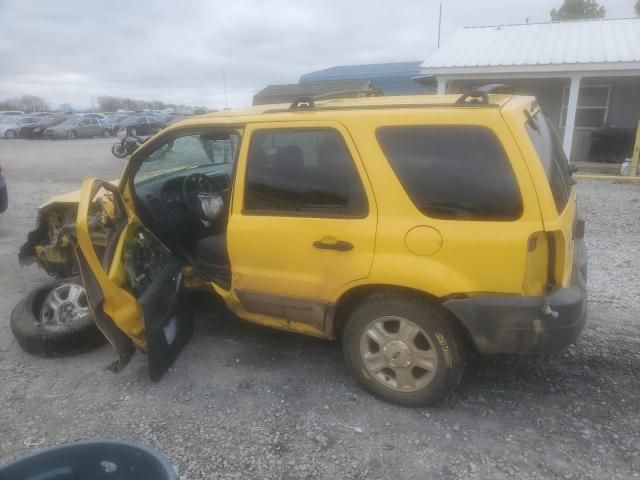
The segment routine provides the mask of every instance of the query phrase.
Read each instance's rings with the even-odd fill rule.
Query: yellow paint
[[[412,228],[405,236],[405,245],[410,252],[421,256],[426,256],[435,254],[442,246],[442,236],[439,231],[431,227],[423,225]]]
[[[635,140],[629,174],[630,177],[637,177],[637,172],[638,165],[640,158],[640,120],[637,127]]]
[[[125,334],[129,336],[139,348],[146,348],[141,308],[134,297],[130,293],[116,285],[103,268],[92,243],[88,222],[89,216],[89,209],[94,199],[95,187],[105,183],[88,176],[83,182],[79,200],[77,222],[77,232],[78,244],[90,269],[95,277],[104,297],[103,310]],[[120,237],[114,260],[117,265],[121,262],[122,244],[126,239],[126,234]],[[127,230],[133,226],[129,225]]]

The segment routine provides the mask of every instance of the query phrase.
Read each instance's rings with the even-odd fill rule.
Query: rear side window
[[[333,129],[294,129],[288,130],[268,130],[255,132],[252,136],[247,168],[245,191],[244,212],[285,216],[289,215],[319,217],[365,217],[368,213],[366,194],[356,167],[342,136]]]
[[[508,159],[498,139],[491,130],[480,126],[452,126],[434,125],[430,126],[398,126],[380,128],[377,132],[377,138],[396,175],[414,204],[424,215],[440,219],[507,221],[518,219],[522,213],[522,202],[518,186]]]
[[[534,146],[547,177],[558,213],[561,213],[567,205],[571,191],[571,180],[568,168],[568,162],[559,139],[555,130],[551,125],[548,118],[543,112],[538,112],[531,120],[526,123],[526,130]]]

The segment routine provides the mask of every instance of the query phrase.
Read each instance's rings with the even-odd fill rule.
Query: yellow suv
[[[136,349],[148,352],[151,377],[159,380],[191,336],[193,323],[186,291],[198,289],[219,297],[240,319],[273,328],[342,341],[347,366],[370,392],[386,400],[410,406],[432,405],[457,386],[465,365],[465,352],[472,347],[483,353],[555,353],[575,341],[586,320],[584,225],[577,217],[575,188],[570,169],[552,126],[534,98],[491,94],[481,90],[463,95],[354,98],[317,101],[305,97],[289,105],[274,105],[218,112],[182,121],[162,131],[133,154],[118,183],[86,178],[80,192],[55,199],[40,209],[38,226],[20,252],[23,263],[35,258],[48,272],[63,278],[80,273],[97,326],[116,349],[120,369]]]

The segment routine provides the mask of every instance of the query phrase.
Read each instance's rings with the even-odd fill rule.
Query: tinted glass
[[[245,212],[337,217],[363,217],[367,215],[368,209],[365,192],[352,158],[341,135],[333,130],[302,129],[298,130],[261,131],[253,134],[248,161],[244,208]]]
[[[526,123],[526,129],[542,164],[550,186],[558,213],[562,212],[567,204],[571,190],[571,181],[568,169],[568,162],[559,139],[547,116],[542,112],[538,112],[531,121]]]
[[[379,128],[377,138],[385,154],[402,185],[416,207],[424,214],[434,218],[464,220],[493,220],[500,221],[517,219],[522,213],[521,196],[508,159],[497,137],[487,128],[476,126],[403,126]]]

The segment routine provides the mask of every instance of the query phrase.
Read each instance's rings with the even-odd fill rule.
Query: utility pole
[[[228,100],[226,82],[226,78],[224,70],[222,71],[223,83],[225,99],[225,108],[227,109],[229,108],[228,104]]]
[[[439,50],[440,46],[441,31],[442,15],[442,2],[440,2],[439,7],[439,15],[438,28],[437,47]]]

